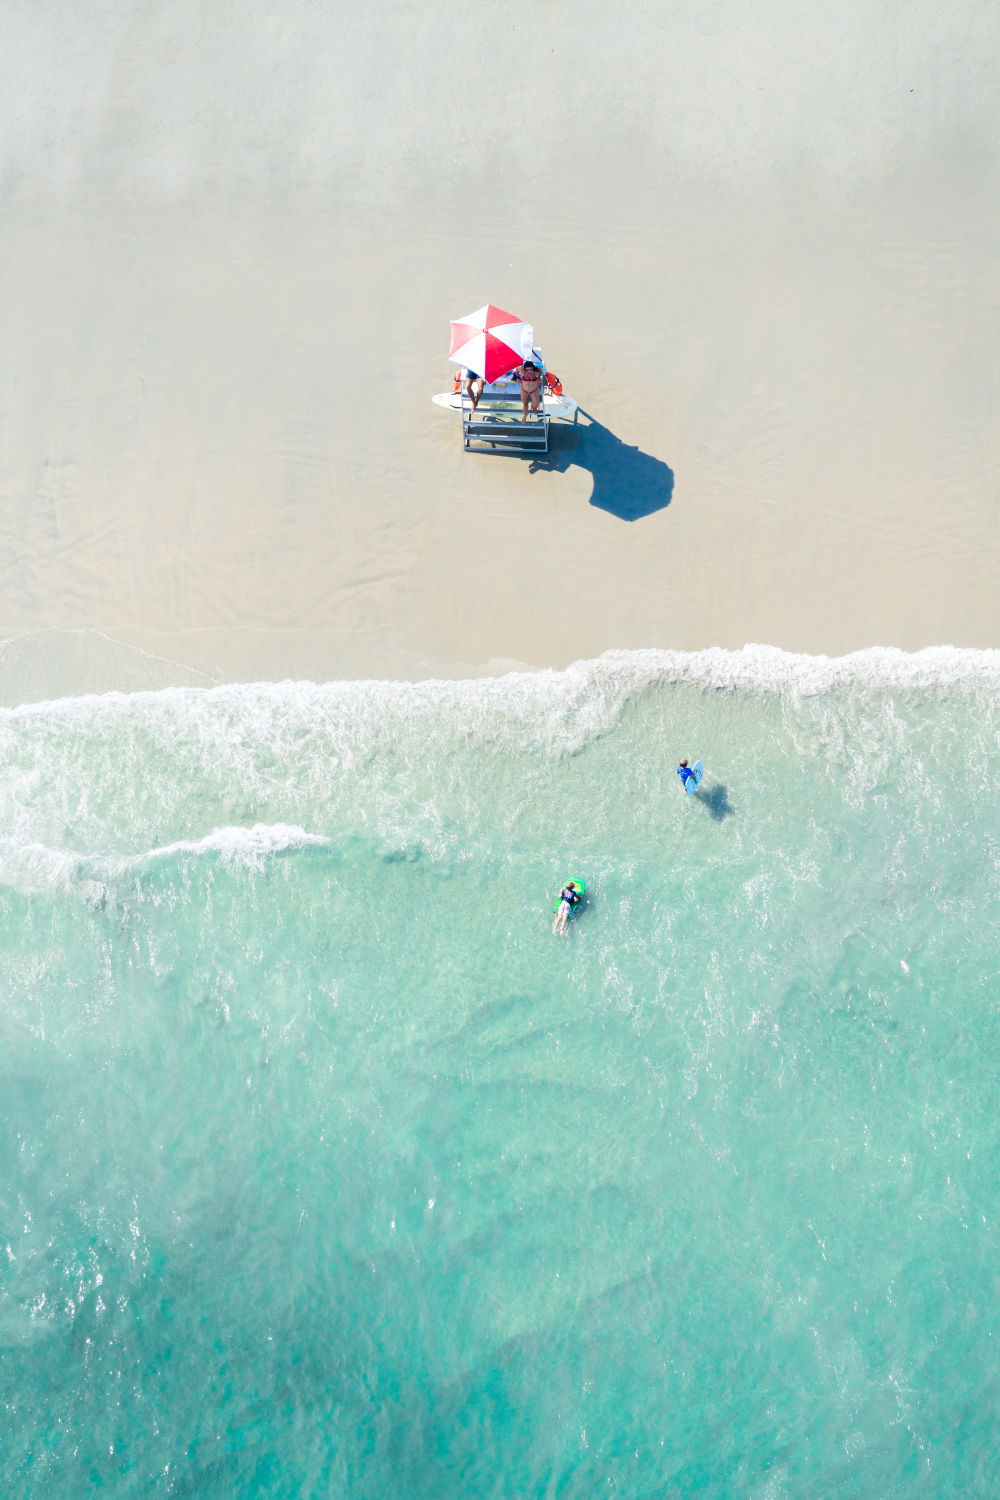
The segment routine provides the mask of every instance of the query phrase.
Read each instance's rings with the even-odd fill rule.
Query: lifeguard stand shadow
[[[580,467],[591,474],[594,483],[589,503],[627,521],[636,521],[665,508],[671,503],[675,475],[667,464],[636,447],[625,444],[606,427],[580,408],[577,416],[585,420],[571,426],[553,422],[550,428],[550,445],[548,453],[531,461],[530,472],[542,471],[564,473],[573,467]]]

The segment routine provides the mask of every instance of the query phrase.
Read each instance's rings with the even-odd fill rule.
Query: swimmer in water
[[[571,911],[582,899],[577,889],[575,881],[568,881],[559,894],[559,903],[553,927],[553,934],[559,933],[565,930],[568,917]]]

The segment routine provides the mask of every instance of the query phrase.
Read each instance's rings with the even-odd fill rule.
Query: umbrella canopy
[[[464,318],[451,323],[450,361],[469,368],[490,383],[531,357],[533,330],[530,325],[490,303]]]

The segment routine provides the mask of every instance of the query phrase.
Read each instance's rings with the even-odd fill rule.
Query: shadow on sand
[[[716,783],[712,786],[710,790],[703,787],[698,789],[694,794],[695,798],[706,806],[712,818],[716,821],[721,821],[735,812],[733,805],[729,800],[727,789],[724,785]]]
[[[579,408],[578,415],[583,421],[572,426],[553,423],[550,428],[550,451],[531,461],[530,472],[540,471],[565,473],[572,467],[580,467],[591,474],[593,482],[590,504],[629,522],[639,520],[665,508],[671,502],[675,475],[666,463],[632,446],[626,445],[607,428]]]

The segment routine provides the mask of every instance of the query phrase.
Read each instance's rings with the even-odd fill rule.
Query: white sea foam
[[[179,840],[129,856],[92,854],[85,855],[35,842],[20,842],[15,838],[0,838],[0,884],[27,894],[58,892],[73,894],[96,910],[102,909],[109,895],[109,885],[127,872],[158,861],[183,856],[215,855],[225,863],[260,870],[268,858],[309,848],[329,846],[329,838],[290,824],[257,824],[250,827],[220,827],[199,839]]]
[[[1000,650],[935,645],[910,653],[895,647],[875,646],[838,657],[789,652],[773,646],[749,644],[737,650],[715,647],[692,652],[655,649],[612,650],[595,659],[575,662],[563,670],[514,671],[499,677],[397,681],[373,679],[343,680],[320,684],[308,681],[261,682],[202,688],[180,687],[138,692],[82,695],[0,709],[0,724],[43,716],[129,713],[140,707],[178,712],[199,704],[226,710],[268,710],[281,703],[312,711],[340,710],[356,699],[371,708],[393,708],[397,713],[464,703],[485,710],[503,705],[525,709],[559,697],[566,706],[599,711],[600,703],[659,684],[682,682],[711,688],[815,693],[855,684],[926,688],[958,684],[1000,686]]]
[[[254,865],[273,853],[348,834],[441,852],[464,845],[483,818],[483,798],[497,798],[513,821],[537,796],[549,796],[545,768],[594,747],[629,715],[627,765],[649,785],[659,782],[665,748],[683,740],[704,710],[665,691],[675,687],[742,698],[740,711],[761,728],[778,712],[763,754],[789,743],[800,761],[819,756],[855,799],[865,797],[899,752],[907,757],[907,776],[932,790],[936,773],[920,763],[918,751],[931,729],[942,747],[957,731],[958,715],[934,712],[934,724],[913,726],[909,707],[898,720],[892,700],[897,693],[987,706],[977,737],[963,739],[963,758],[981,788],[989,786],[997,735],[992,713],[1000,678],[1000,652],[938,647],[912,653],[877,647],[839,658],[806,656],[752,644],[739,651],[615,651],[568,668],[469,680],[256,683],[74,698],[0,710],[0,825],[10,845],[0,864],[14,870],[14,884],[84,879],[78,861],[99,859],[98,879],[108,878],[111,863],[199,851]],[[50,853],[69,845],[63,874],[40,874]]]
[[[217,828],[199,840],[179,840],[151,850],[128,861],[132,865],[185,854],[197,855],[208,853],[219,855],[225,862],[259,868],[266,858],[311,847],[328,846],[330,841],[326,836],[309,833],[300,827],[286,824],[269,825],[258,823],[249,828],[235,827]]]
[[[106,895],[105,886],[86,869],[86,862],[75,852],[46,846],[36,841],[22,842],[12,837],[0,838],[0,884],[27,894],[45,891],[73,891],[96,907],[102,905]]]

